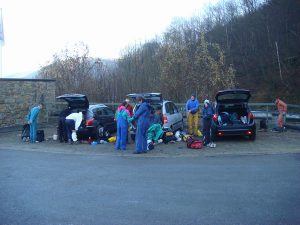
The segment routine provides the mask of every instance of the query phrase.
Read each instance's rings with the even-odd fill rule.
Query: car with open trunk
[[[114,118],[114,111],[104,104],[100,104],[90,105],[87,96],[80,94],[65,94],[60,96],[56,97],[56,99],[60,99],[66,101],[68,104],[68,108],[64,110],[60,113],[59,127],[64,125],[63,121],[66,116],[72,113],[79,112],[85,112],[85,119],[78,129],[77,133],[78,139],[87,139],[90,137],[93,139],[104,139],[110,136],[110,134],[116,131],[116,122]],[[66,135],[64,134],[64,130],[63,128],[58,132],[59,136],[59,140],[65,141]]]
[[[135,113],[139,107],[140,106],[138,102],[136,102],[136,98],[139,96],[144,97],[145,101],[149,103],[153,111],[155,111],[156,110],[158,106],[160,106],[162,114],[162,119],[163,129],[174,131],[181,130],[183,130],[184,126],[183,117],[182,113],[180,112],[174,102],[168,100],[164,100],[161,93],[131,93],[133,94],[128,94],[127,97],[132,99],[135,103],[135,105],[133,109],[133,113]],[[134,129],[135,128],[131,129],[132,138],[134,138]]]
[[[254,120],[254,116],[249,107],[248,103],[251,95],[249,90],[241,89],[230,89],[224,90],[218,92],[215,97],[216,101],[215,113],[212,120],[211,133],[211,139],[214,140],[218,137],[227,136],[240,135],[244,136],[248,136],[250,140],[255,140],[256,136],[256,125]]]

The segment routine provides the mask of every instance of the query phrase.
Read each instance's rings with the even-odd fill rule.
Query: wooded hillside
[[[277,95],[291,103],[300,103],[300,97],[300,36],[300,1],[290,0],[270,0],[263,2],[256,0],[226,0],[208,8],[201,16],[192,18],[188,20],[176,19],[165,32],[155,39],[130,46],[124,50],[122,56],[112,65],[108,66],[102,63],[102,59],[91,59],[88,55],[88,49],[84,44],[72,51],[66,50],[56,55],[51,63],[40,70],[39,77],[57,79],[57,95],[65,93],[76,92],[87,94],[92,101],[121,101],[126,94],[134,92],[162,92],[164,96],[177,102],[184,102],[192,93],[196,94],[201,101],[205,98],[213,99],[216,92],[221,89],[236,87],[250,89],[254,98],[251,101],[272,101]]]

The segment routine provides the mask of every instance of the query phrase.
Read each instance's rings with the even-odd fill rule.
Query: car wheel
[[[104,132],[104,127],[102,125],[98,125],[97,128],[97,137],[99,138],[103,138]]]
[[[106,137],[106,138],[110,137],[111,134],[110,133],[108,130],[106,130],[102,133],[104,133],[104,137]]]
[[[253,130],[251,135],[249,137],[250,140],[253,141],[256,139],[256,130]]]

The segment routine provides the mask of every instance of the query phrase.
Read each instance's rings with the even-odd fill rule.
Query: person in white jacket
[[[65,123],[66,125],[67,131],[68,143],[71,144],[74,142],[72,141],[77,141],[77,137],[76,136],[73,140],[72,136],[72,132],[77,131],[81,124],[84,119],[84,114],[81,112],[77,112],[79,113],[72,113],[66,117]]]

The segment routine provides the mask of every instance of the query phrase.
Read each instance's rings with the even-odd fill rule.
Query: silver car
[[[184,126],[183,117],[182,113],[178,110],[177,106],[171,101],[165,100],[163,100],[162,95],[161,93],[132,93],[134,94],[129,94],[126,96],[132,99],[136,102],[136,97],[138,96],[142,96],[145,100],[147,102],[155,109],[156,107],[160,105],[162,109],[163,123],[163,128],[167,129],[171,129],[173,132],[179,130],[183,130]],[[133,112],[135,112],[139,106],[137,102],[134,107]]]

